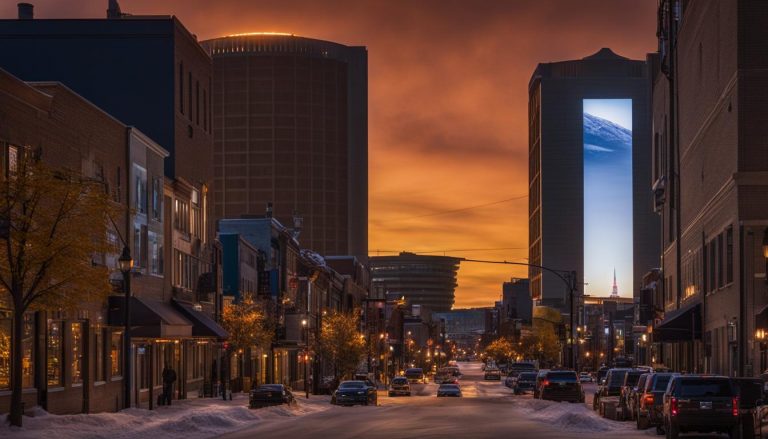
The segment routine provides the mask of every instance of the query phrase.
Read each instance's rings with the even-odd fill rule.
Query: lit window
[[[61,322],[57,321],[49,320],[48,323],[47,361],[47,380],[48,386],[54,387],[63,385],[62,378],[62,327]]]
[[[71,323],[72,363],[71,371],[72,377],[72,384],[81,384],[83,380],[82,379],[83,370],[82,369],[83,345],[83,338],[82,323]]]

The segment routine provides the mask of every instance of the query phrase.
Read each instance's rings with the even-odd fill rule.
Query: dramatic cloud
[[[137,14],[174,14],[202,40],[227,34],[257,31],[279,31],[369,48],[370,250],[405,250],[422,251],[503,248],[512,250],[460,251],[452,255],[484,259],[521,260],[527,256],[527,200],[523,199],[446,215],[416,216],[485,204],[527,194],[527,87],[536,63],[581,58],[607,46],[622,55],[640,60],[655,47],[655,1],[621,0],[496,0],[492,1],[446,0],[122,0],[122,11]],[[460,272],[456,306],[489,306],[498,299],[503,281],[528,274],[525,268],[464,263]],[[37,18],[103,17],[108,0],[80,0],[76,1],[34,0]],[[15,17],[14,1],[0,6],[0,17]]]

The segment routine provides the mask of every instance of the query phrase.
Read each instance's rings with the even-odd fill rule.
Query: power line
[[[444,215],[463,212],[470,210],[504,203],[518,200],[523,199],[528,197],[527,193],[526,195],[523,195],[505,199],[482,204],[460,208],[442,211],[419,215],[391,220],[392,221],[403,221],[420,218]]]
[[[418,251],[396,250],[383,250],[377,249],[372,252],[374,253],[397,253],[406,252],[416,254],[423,254],[444,253],[459,252],[482,251],[487,251],[510,250],[528,250],[528,247],[500,247],[496,248],[486,248],[464,249],[435,250],[425,251]]]

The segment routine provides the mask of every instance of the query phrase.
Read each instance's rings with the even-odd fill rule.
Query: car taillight
[[[654,403],[654,398],[653,394],[645,394],[642,401],[643,401],[643,406],[652,406]]]
[[[544,380],[542,383],[543,386],[549,386],[550,382],[548,380]]]
[[[676,398],[672,397],[670,400],[670,411],[672,416],[677,416],[678,414],[678,402]]]
[[[732,397],[732,413],[735,417],[739,416],[739,399],[738,397],[734,397],[733,399]]]

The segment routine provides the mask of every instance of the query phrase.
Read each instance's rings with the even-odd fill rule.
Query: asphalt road
[[[553,438],[593,438],[597,436],[603,439],[620,438],[624,439],[657,437],[650,431],[638,432],[628,423],[600,431],[600,424],[608,421],[597,419],[591,411],[565,403],[554,408],[561,411],[575,411],[569,425],[577,425],[580,431],[575,431],[567,425],[552,425],[545,419],[535,419],[535,407],[526,406],[540,401],[525,401],[531,396],[516,396],[499,381],[483,381],[479,363],[459,363],[464,375],[461,380],[463,398],[436,398],[436,384],[416,386],[415,396],[387,398],[386,392],[379,392],[379,406],[366,406],[344,407],[330,406],[325,410],[303,416],[258,423],[251,427],[226,436],[226,438],[288,438],[292,439],[315,438],[332,439],[355,438],[375,439],[412,438],[426,439],[435,438],[497,438],[514,437],[544,439]],[[598,430],[590,432],[582,428],[582,417],[585,425],[597,425]],[[553,409],[551,404],[543,408]]]

